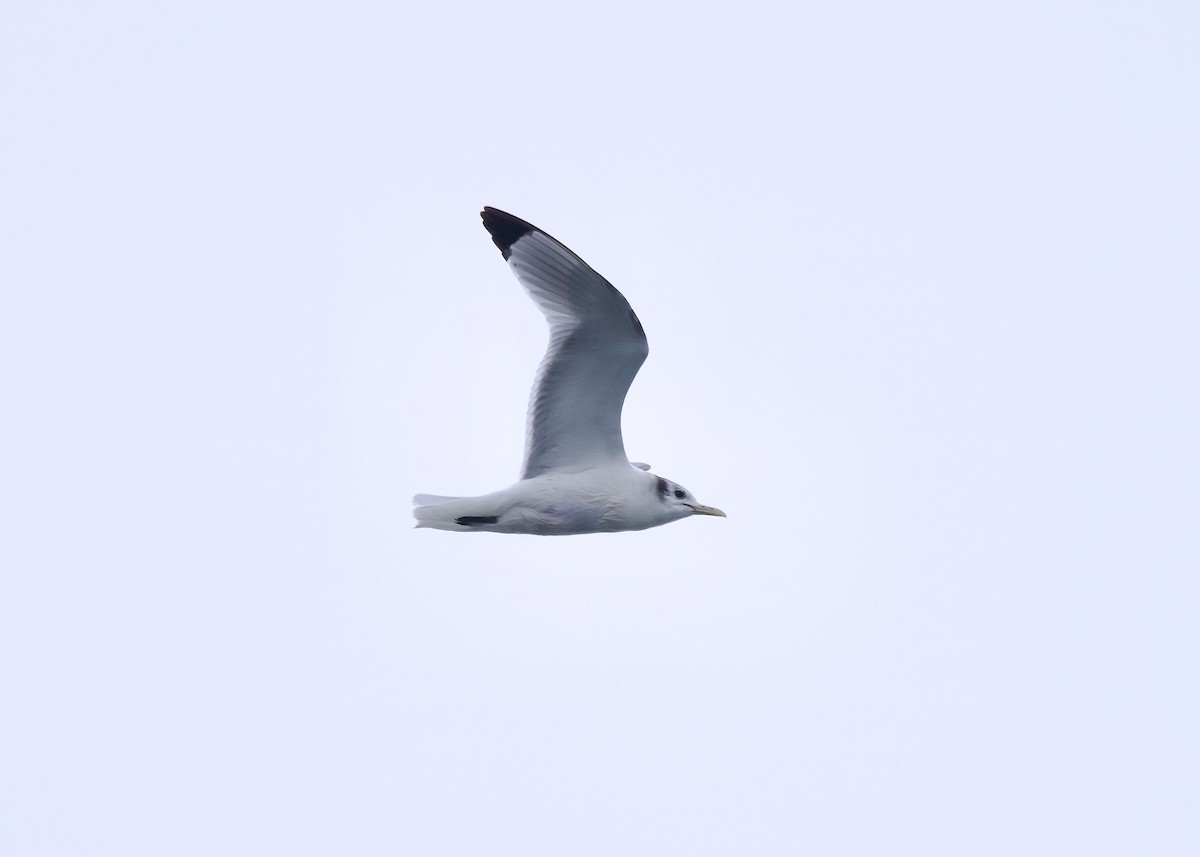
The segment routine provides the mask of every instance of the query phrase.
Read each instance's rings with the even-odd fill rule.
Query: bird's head
[[[717,508],[700,504],[691,492],[680,485],[664,478],[655,476],[655,488],[658,500],[666,509],[672,518],[680,518],[692,515],[702,515],[726,517],[725,513]]]

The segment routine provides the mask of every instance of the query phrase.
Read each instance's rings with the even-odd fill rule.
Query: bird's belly
[[[546,535],[562,535],[600,532],[606,529],[602,516],[588,505],[560,504],[523,509],[513,516],[514,531]],[[504,525],[510,523],[506,515],[500,523]]]
[[[611,503],[567,497],[551,502],[534,503],[513,508],[502,516],[496,528],[507,532],[546,535],[563,535],[619,531],[625,529],[617,509]]]

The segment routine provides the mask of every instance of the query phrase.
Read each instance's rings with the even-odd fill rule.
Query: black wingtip
[[[463,516],[455,518],[455,523],[461,526],[475,526],[489,524],[494,524],[498,522],[500,516]]]
[[[531,224],[503,211],[486,206],[480,214],[484,225],[491,235],[494,243],[501,250],[503,257],[507,260],[510,254],[511,246],[524,235],[537,229]]]

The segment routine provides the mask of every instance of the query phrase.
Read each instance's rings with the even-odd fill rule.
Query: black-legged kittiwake
[[[682,486],[649,472],[649,465],[631,463],[626,456],[621,433],[621,412],[626,393],[649,351],[641,323],[624,297],[571,250],[540,229],[508,213],[486,206],[481,214],[483,223],[519,280],[546,317],[550,332],[548,348],[536,375],[528,411],[524,462],[520,481],[500,491],[477,497],[450,497],[422,494],[414,496],[416,526],[456,531],[561,535],[646,529],[694,515],[726,516],[719,509],[701,504]]]

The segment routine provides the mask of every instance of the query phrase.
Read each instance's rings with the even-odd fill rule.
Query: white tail
[[[456,500],[463,499],[462,497],[427,494],[418,494],[413,497],[413,502],[414,506],[426,506],[437,505]]]
[[[498,512],[489,497],[455,497],[425,494],[418,494],[413,498],[416,527],[432,528],[455,531],[487,531],[497,522]]]

